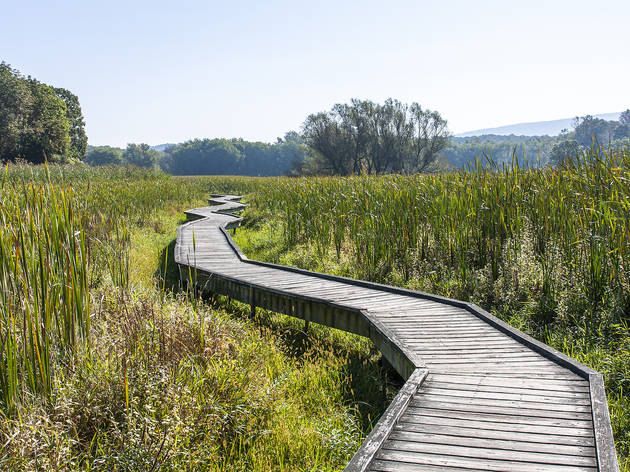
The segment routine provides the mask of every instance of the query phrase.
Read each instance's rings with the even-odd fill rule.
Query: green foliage
[[[448,143],[447,123],[438,113],[423,109],[415,102],[409,106],[391,98],[381,104],[353,99],[350,104],[335,104],[331,111],[309,115],[302,126],[304,142],[312,149],[311,159],[300,168],[301,173],[344,175],[359,174],[410,173],[423,171],[436,161],[438,152]]]
[[[566,139],[568,140],[559,141],[554,144],[551,149],[549,159],[549,163],[552,165],[561,165],[567,161],[577,156],[581,153],[581,149],[577,141],[572,139]]]
[[[92,147],[87,150],[87,154],[84,162],[92,166],[115,165],[123,165],[123,150],[118,148],[107,146],[100,146],[98,147]]]
[[[160,153],[150,148],[148,144],[141,143],[143,144],[128,144],[122,156],[125,163],[139,167],[152,168],[156,167],[160,157]]]
[[[475,165],[476,160],[484,161],[489,160],[499,164],[505,163],[510,164],[516,156],[521,161],[521,165],[534,166],[543,165],[551,161],[551,150],[553,146],[560,139],[555,137],[541,136],[517,136],[485,135],[461,138],[456,137],[451,140],[450,144],[441,151],[440,155],[455,167],[462,168]]]
[[[522,165],[535,167],[545,165],[557,165],[567,158],[572,157],[589,149],[593,145],[600,145],[619,150],[627,146],[630,139],[630,125],[623,121],[626,115],[622,114],[619,121],[608,121],[588,116],[575,118],[573,131],[564,130],[559,136],[518,136],[488,135],[468,137],[453,137],[451,143],[442,150],[440,155],[451,164],[461,168],[475,164],[476,160],[484,161],[489,160],[499,164],[509,164],[516,158],[520,159]]]
[[[46,161],[68,161],[81,158],[84,153],[87,141],[83,128],[84,124],[77,96],[64,89],[56,89],[30,78],[24,78],[19,72],[3,62],[0,66],[0,159],[12,161],[21,160],[37,163]]]
[[[583,117],[579,117],[575,119],[574,128],[575,139],[581,146],[590,147],[594,141],[604,146],[609,146],[613,138],[614,131],[618,124],[618,122],[605,120],[588,115]]]
[[[16,403],[28,393],[37,393],[47,397],[51,394],[56,357],[70,357],[88,339],[90,304],[88,285],[88,244],[83,227],[92,218],[81,211],[81,202],[76,199],[71,190],[56,189],[49,183],[42,186],[7,182],[0,192],[3,204],[0,208],[0,328],[3,342],[0,357],[0,396],[3,409],[10,412],[15,411]]]
[[[298,137],[293,133],[287,133],[285,140],[279,139],[277,143],[271,144],[256,142],[250,142],[239,139],[214,139],[194,140],[166,149],[166,155],[162,167],[167,171],[176,175],[250,175],[254,176],[281,175],[286,174],[295,164],[303,161],[305,151]]]
[[[621,123],[617,126],[616,126],[613,132],[613,139],[616,140],[622,140],[626,138],[630,138],[630,123]]]
[[[63,100],[66,106],[66,114],[69,124],[69,133],[70,143],[68,151],[68,157],[73,160],[81,160],[85,158],[88,139],[84,129],[85,123],[82,113],[78,97],[68,90],[61,88],[54,88],[56,95]]]

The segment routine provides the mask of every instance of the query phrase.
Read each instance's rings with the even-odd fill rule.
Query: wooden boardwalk
[[[215,205],[185,212],[193,221],[179,227],[175,255],[182,278],[194,281],[208,290],[228,295],[245,303],[319,323],[371,338],[383,355],[407,381],[345,470],[349,472],[384,471],[618,471],[618,467],[602,378],[600,374],[511,327],[474,305],[423,293],[248,260],[234,243],[226,230],[239,224],[240,218],[230,213],[242,208],[237,196],[214,197]]]

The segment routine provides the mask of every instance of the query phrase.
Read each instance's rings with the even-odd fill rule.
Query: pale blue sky
[[[630,0],[425,1],[249,1],[215,2],[197,0],[161,1],[4,1],[0,9],[0,59],[44,82],[70,89],[80,97],[90,144],[124,145],[129,142],[178,142],[197,137],[241,137],[245,139],[269,141],[299,127],[307,115],[355,97],[377,101],[392,97],[439,111],[448,120],[451,131],[456,132],[520,122],[544,120],[615,111],[630,108]]]

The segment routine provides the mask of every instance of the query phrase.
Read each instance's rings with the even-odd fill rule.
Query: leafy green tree
[[[65,90],[61,93],[66,99],[61,99],[58,90],[31,78],[26,78],[3,61],[0,65],[0,159],[13,161],[22,159],[39,164],[45,160],[64,162],[80,157],[84,154],[86,142],[80,108],[77,97]]]
[[[164,150],[166,155],[162,162],[163,168],[169,172],[179,175],[240,175],[263,176],[287,174],[304,159],[305,149],[297,133],[292,132],[285,135],[285,139],[278,138],[276,143],[272,144],[257,142],[250,142],[239,139],[214,139],[192,140]]]
[[[425,170],[436,161],[440,152],[449,144],[450,138],[450,134],[447,128],[447,121],[443,119],[437,111],[423,110],[419,104],[415,103],[410,106],[411,119],[411,123],[413,127],[411,160],[409,168],[410,171],[421,172]]]
[[[322,173],[341,175],[349,175],[355,166],[353,159],[353,152],[356,148],[351,135],[343,127],[332,112],[324,112],[309,115],[302,126],[303,138],[313,153],[312,159],[318,162]]]
[[[152,149],[148,144],[143,143],[141,144],[129,144],[123,153],[123,161],[128,164],[140,167],[145,167],[149,168],[156,167],[160,157],[160,153],[157,151]]]
[[[26,81],[22,79],[18,71],[11,69],[9,65],[4,62],[0,64],[0,159],[14,160],[20,157],[21,152],[20,145],[26,126],[26,122],[25,118],[30,112],[33,100],[30,90]]]
[[[630,109],[628,109],[626,110],[620,114],[619,121],[620,122],[624,124],[630,124]]]
[[[613,132],[613,139],[618,140],[626,138],[630,138],[630,123],[621,123],[617,126],[616,126]]]
[[[311,155],[302,168],[312,173],[345,175],[364,173],[372,174],[421,172],[425,170],[438,159],[440,151],[448,144],[450,135],[447,129],[447,123],[438,113],[423,109],[416,103],[408,105],[390,98],[382,104],[353,99],[350,104],[337,104],[329,111],[309,115],[302,126],[302,134],[305,144],[311,149]]]
[[[614,130],[617,125],[617,122],[605,120],[588,115],[587,116],[576,118],[574,122],[575,132],[575,139],[581,146],[588,147],[595,141],[600,145],[605,146],[609,145],[613,138],[613,134]]]
[[[92,166],[115,165],[121,165],[124,163],[123,158],[123,150],[118,148],[107,146],[91,147],[87,152],[84,162]]]
[[[556,143],[552,146],[550,154],[549,163],[552,165],[561,165],[566,162],[578,156],[581,150],[580,146],[576,140],[564,140]]]
[[[66,113],[69,123],[69,131],[70,145],[68,154],[70,158],[81,160],[85,158],[88,139],[85,130],[85,122],[80,105],[78,97],[68,90],[61,88],[54,88],[56,95],[63,100],[66,106]]]
[[[27,117],[27,128],[22,132],[20,148],[24,159],[36,163],[42,163],[46,160],[57,161],[68,161],[68,150],[70,145],[69,130],[70,126],[66,114],[66,105],[55,93],[53,88],[40,83],[33,79],[29,79],[28,83],[33,101]]]
[[[572,139],[572,134],[566,133],[558,137],[541,136],[485,135],[469,137],[452,137],[450,143],[439,152],[440,156],[452,165],[460,168],[473,165],[478,161],[483,165],[492,162],[499,164],[511,164],[515,158],[519,160],[519,165],[526,166],[535,166],[549,162],[552,145],[561,140]]]

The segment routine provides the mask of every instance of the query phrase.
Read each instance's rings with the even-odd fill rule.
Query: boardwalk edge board
[[[413,397],[428,375],[428,370],[420,368],[415,370],[400,390],[363,443],[360,448],[355,454],[344,470],[346,472],[361,472],[367,470],[381,447],[385,441],[389,436]]]
[[[198,268],[195,256],[185,252],[181,236],[187,227],[214,214],[221,214],[230,219],[217,226],[227,243],[240,262],[261,267],[294,273],[369,289],[431,301],[463,309],[509,337],[558,365],[566,368],[589,382],[589,390],[597,464],[599,470],[603,472],[615,472],[619,471],[602,375],[577,361],[521,332],[474,304],[427,293],[316,272],[248,259],[231,237],[227,230],[239,226],[243,219],[232,212],[242,210],[245,205],[237,202],[241,197],[233,195],[226,196],[214,194],[208,202],[219,206],[194,209],[185,212],[189,221],[178,228],[175,249],[175,262],[180,266],[180,275],[183,280],[182,269],[206,279],[204,284],[212,290],[227,293],[243,302],[289,315],[337,327],[337,320],[341,314],[350,317],[340,328],[370,338],[394,367],[405,378],[406,382],[346,468],[346,472],[359,472],[367,470],[416,393],[430,372],[423,359],[396,334],[368,310],[353,307],[314,296],[299,294],[263,286],[213,271],[209,272]],[[297,313],[299,307],[304,313]],[[195,239],[193,227],[193,245]]]

